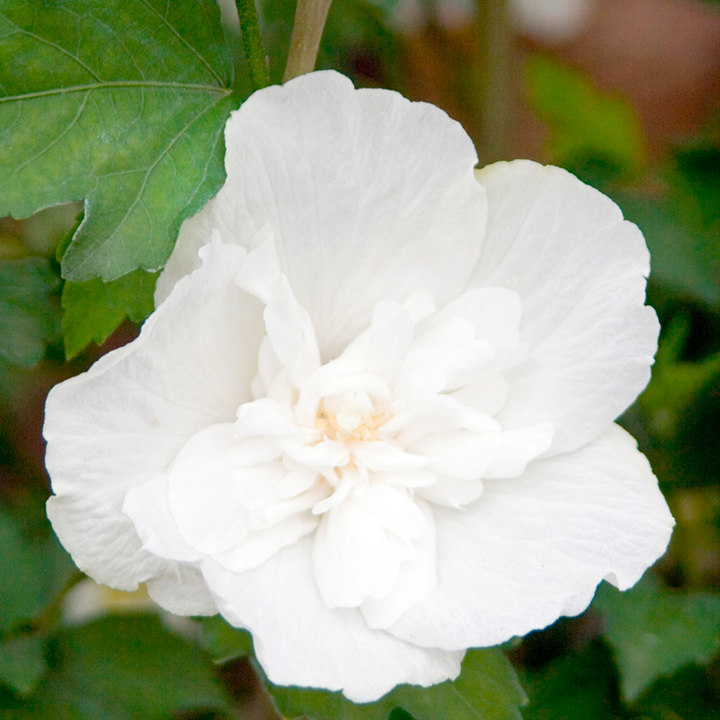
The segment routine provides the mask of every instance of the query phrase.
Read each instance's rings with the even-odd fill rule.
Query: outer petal
[[[622,219],[621,211],[611,200],[563,170],[526,161],[494,164],[477,173],[488,194],[489,210],[487,234],[469,286],[509,287],[519,294],[523,303],[521,334],[528,347],[528,362],[506,375],[510,390],[504,411],[497,417],[506,429],[530,425],[549,419],[557,430],[551,452],[560,452],[577,448],[595,437],[633,401],[648,381],[659,328],[653,309],[644,306],[645,278],[648,273],[648,251],[638,228]]]
[[[213,245],[207,248],[204,267],[177,285],[173,293],[145,324],[138,340],[105,356],[88,371],[53,388],[47,399],[44,434],[48,443],[46,461],[56,497],[49,499],[48,512],[56,533],[79,567],[99,582],[128,590],[173,564],[161,562],[143,548],[131,520],[121,513],[122,503],[128,490],[162,473],[191,434],[214,422],[233,421],[238,404],[248,398],[262,329],[261,305],[231,283],[245,252],[236,247]]]
[[[208,585],[215,596],[221,612],[230,622],[252,632],[258,659],[271,681],[275,683],[340,690],[353,702],[367,702],[377,699],[398,684],[409,683],[427,686],[458,676],[464,651],[448,652],[414,646],[381,631],[369,629],[358,609],[328,609],[321,600],[312,577],[311,539],[306,539],[282,550],[262,566],[241,574],[228,573],[216,565],[206,564],[203,569]]]
[[[574,615],[587,608],[601,579],[606,578],[623,590],[633,585],[666,548],[674,523],[647,461],[627,432],[613,425],[594,442],[575,452],[532,463],[522,478],[486,482],[482,497],[466,511],[436,510],[439,587],[388,629],[405,640],[433,647],[458,648],[493,645],[551,623],[561,615]]]
[[[410,102],[397,93],[385,90],[355,90],[348,79],[331,71],[308,74],[281,86],[270,87],[253,94],[229,120],[226,131],[226,183],[211,206],[184,225],[164,282],[178,277],[192,265],[174,262],[174,256],[192,258],[185,250],[215,226],[221,229],[224,241],[248,246],[255,232],[270,225],[283,266],[299,303],[310,312],[324,358],[335,356],[370,320],[375,302],[381,299],[403,300],[419,287],[430,291],[441,304],[454,297],[468,276],[482,239],[486,210],[483,188],[474,181],[473,168],[478,159],[471,142],[461,126],[433,105]]]
[[[160,606],[177,615],[209,616],[216,614],[218,610],[214,599],[208,590],[203,577],[197,568],[180,565],[176,565],[157,577],[147,581],[147,588],[149,596]]]

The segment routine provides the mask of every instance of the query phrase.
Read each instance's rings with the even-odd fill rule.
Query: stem
[[[508,149],[508,121],[510,110],[511,56],[512,44],[512,33],[509,13],[508,0],[478,0],[478,11],[482,80],[479,106],[481,123],[479,152],[483,164],[506,158]]]
[[[295,22],[292,33],[290,51],[284,77],[284,82],[300,75],[308,73],[314,70],[321,38],[330,6],[332,0],[298,0],[296,9]]]
[[[256,90],[266,87],[270,84],[270,79],[262,37],[260,31],[256,7],[254,0],[236,0],[243,47],[249,70],[252,86]]]

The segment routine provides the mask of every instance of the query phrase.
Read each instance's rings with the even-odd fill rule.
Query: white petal
[[[520,340],[519,327],[522,315],[522,302],[517,293],[506,288],[498,287],[496,288],[475,288],[467,291],[435,313],[418,326],[418,334],[441,325],[456,317],[470,320],[475,329],[476,336],[489,341],[495,356],[503,356],[517,350]]]
[[[306,539],[281,551],[262,566],[241,574],[230,573],[209,564],[204,569],[204,574],[224,617],[235,626],[248,628],[252,633],[258,659],[271,681],[278,684],[341,690],[353,702],[369,702],[377,699],[397,685],[407,683],[427,686],[458,676],[464,651],[448,652],[418,647],[399,640],[383,631],[369,629],[359,610],[353,609],[330,610],[322,603],[313,579],[311,560],[311,539]]]
[[[523,303],[521,334],[528,347],[528,362],[506,377],[511,384],[506,406],[498,418],[505,428],[516,428],[547,420],[557,427],[552,449],[556,452],[575,449],[594,437],[635,399],[648,380],[659,327],[653,309],[643,306],[649,255],[641,233],[633,224],[623,221],[621,211],[611,200],[563,170],[526,161],[493,164],[477,174],[488,194],[489,210],[487,232],[470,286],[506,287],[517,291]]]
[[[545,422],[526,428],[501,432],[498,437],[493,459],[483,475],[485,479],[509,478],[517,477],[523,473],[528,463],[547,451],[551,444],[554,433],[553,424]]]
[[[290,516],[266,529],[255,530],[242,539],[238,544],[226,552],[215,555],[215,559],[224,567],[236,574],[258,566],[270,559],[280,548],[296,543],[298,539],[315,529],[318,524],[317,517],[309,513],[298,513]]]
[[[417,495],[434,504],[455,508],[463,508],[481,496],[484,489],[484,482],[478,478],[468,480],[460,478],[440,475],[436,475],[434,483],[418,488],[416,492]]]
[[[229,230],[231,219],[230,208],[218,202],[217,198],[212,198],[197,214],[183,222],[179,232],[179,236],[172,253],[158,279],[154,296],[156,308],[167,298],[178,281],[203,265],[198,251],[211,241],[214,231],[219,231],[221,237],[233,236]]]
[[[171,514],[183,538],[190,546],[203,553],[216,553],[224,551],[240,542],[253,528],[253,511],[258,504],[264,507],[272,498],[272,492],[265,492],[268,486],[264,481],[282,477],[282,463],[267,463],[259,466],[237,467],[231,462],[235,436],[231,422],[212,426],[194,435],[179,452],[168,473],[168,497]],[[244,490],[254,491],[255,497],[248,499]]]
[[[165,476],[159,476],[141,486],[131,489],[125,499],[123,511],[130,516],[146,550],[163,558],[194,562],[200,556],[182,540],[170,515],[167,499],[167,482]],[[210,615],[217,612],[217,608],[198,570],[181,563],[159,563],[156,558],[153,563],[154,576],[161,567],[161,573],[155,577],[149,577],[146,582],[149,595],[157,603],[171,612],[181,615]],[[102,548],[103,553],[117,561],[125,559],[127,552],[114,552],[112,538],[100,538],[96,532],[94,542],[84,542],[87,549]],[[107,567],[108,575],[116,580],[120,574],[118,566]],[[50,513],[55,516],[54,504],[58,502],[58,498],[52,498],[48,506]],[[110,530],[111,525],[103,518],[106,533]],[[122,533],[127,537],[131,533]]]
[[[160,475],[144,483],[129,490],[124,499],[122,510],[132,521],[145,549],[155,555],[166,559],[194,563],[202,557],[201,553],[188,544],[181,535],[171,512],[168,497],[168,480],[166,475]]]
[[[452,433],[457,430],[468,430],[481,434],[499,431],[500,427],[494,419],[470,405],[459,402],[454,395],[437,395],[431,399],[409,404],[411,409],[396,415],[383,425],[383,430],[388,433],[399,432],[398,441],[401,445],[408,445],[428,435]]]
[[[227,423],[213,426],[198,433],[182,448],[168,473],[168,497],[171,513],[183,538],[191,547],[203,553],[232,558],[243,565],[239,558],[259,558],[260,563],[283,545],[294,541],[317,523],[307,511],[310,527],[305,523],[297,524],[288,519],[281,523],[283,528],[271,533],[263,532],[260,538],[254,538],[255,545],[265,543],[268,548],[244,552],[242,547],[253,532],[267,530],[272,523],[267,518],[267,511],[281,504],[278,487],[288,472],[280,461],[251,466],[238,466],[233,463],[235,438],[233,424]],[[312,502],[303,509],[308,510]]]
[[[480,480],[493,459],[498,442],[499,432],[489,432],[484,434],[460,430],[445,434],[429,435],[411,445],[406,449],[418,455],[427,457],[430,461],[426,468],[437,473],[466,480]]]
[[[429,290],[439,302],[446,302],[466,280],[477,254],[485,220],[484,190],[473,180],[472,170],[477,160],[471,141],[459,125],[433,105],[409,102],[397,93],[384,90],[354,90],[348,79],[332,72],[318,72],[255,93],[231,116],[226,129],[226,156],[227,182],[214,201],[225,217],[233,215],[233,240],[223,230],[223,241],[245,244],[254,233],[268,224],[277,243],[282,266],[300,304],[310,312],[324,358],[335,356],[369,322],[376,302],[382,299],[402,300],[419,288]],[[181,236],[177,252],[183,252]]]
[[[409,453],[391,443],[380,441],[359,441],[357,442],[349,442],[348,445],[353,456],[362,466],[370,470],[376,470],[381,472],[406,471],[416,468],[421,469],[428,465],[429,461],[426,457]]]
[[[343,502],[332,509],[323,517],[314,539],[313,556],[313,567],[319,590],[325,604],[329,607],[357,607],[368,597],[383,598],[396,586],[401,566],[413,558],[413,541],[426,532],[430,521],[405,490],[373,483],[364,488],[355,488]]]
[[[47,513],[56,534],[79,568],[98,582],[121,590],[132,591],[137,589],[138,584],[163,572],[170,566],[168,562],[153,555],[144,548],[130,519],[122,515],[120,508],[122,498],[114,488],[82,492],[68,492],[50,498],[47,503]]]
[[[132,587],[164,566],[143,550],[131,521],[120,513],[126,491],[164,472],[185,440],[202,426],[233,416],[238,403],[246,397],[254,366],[253,351],[259,342],[260,308],[257,303],[232,285],[231,278],[245,255],[240,248],[211,245],[206,248],[204,266],[179,284],[168,299],[146,322],[137,340],[103,357],[88,372],[55,386],[47,398],[44,431],[47,444],[46,463],[57,499],[50,500],[49,511],[59,538],[82,569],[98,581],[117,587]]]
[[[158,577],[148,580],[146,584],[149,596],[158,604],[170,612],[179,615],[207,616],[216,614],[218,610],[214,599],[208,590],[203,577],[197,568],[178,564]]]
[[[388,301],[379,301],[375,307],[371,324],[367,339],[366,362],[366,369],[382,378],[389,385],[393,385],[410,348],[413,335],[413,327],[412,316],[409,310],[397,303]]]
[[[224,420],[233,420],[238,405],[249,398],[249,384],[256,367],[256,355],[262,330],[259,304],[231,284],[232,268],[242,262],[242,254],[237,247],[214,246],[203,268],[183,280],[164,304],[149,318],[136,341],[106,355],[87,372],[54,387],[47,400],[44,433],[49,445],[46,461],[56,492],[81,488],[93,482],[108,484],[118,481],[129,487],[165,468],[188,437],[201,428]]]
[[[623,590],[633,585],[666,548],[674,522],[645,457],[637,450],[634,440],[618,426],[611,426],[599,439],[577,451],[532,463],[521,478],[488,482],[480,499],[466,510],[457,511],[435,508],[438,545],[438,588],[408,612],[389,630],[406,640],[433,647],[458,648],[493,645],[549,624],[562,615],[574,615],[585,609],[593,597],[597,584],[605,577]]]
[[[367,598],[361,605],[363,616],[371,628],[386,628],[399,619],[407,610],[429,594],[437,585],[436,560],[436,539],[433,512],[427,503],[415,500],[417,507],[423,512],[426,522],[425,528],[419,537],[413,540],[412,553],[401,566],[393,589],[382,598]]]
[[[263,315],[269,341],[276,356],[283,365],[290,370],[293,384],[299,386],[320,363],[318,350],[313,327],[305,309],[298,305],[284,277],[282,282],[266,307]]]
[[[241,248],[210,245],[204,251],[204,266],[178,284],[170,296],[148,320],[137,340],[105,356],[87,372],[54,387],[47,399],[44,435],[48,442],[46,462],[56,497],[49,506],[58,536],[80,567],[98,581],[117,587],[132,587],[164,566],[143,549],[131,521],[120,513],[126,492],[165,471],[188,437],[207,424],[234,418],[236,406],[248,396],[262,324],[259,303],[232,285],[232,276],[245,257]]]
[[[477,380],[451,393],[452,397],[464,405],[474,408],[487,415],[494,416],[499,413],[506,403],[508,394],[509,383],[500,373],[492,371],[481,371]]]
[[[300,442],[312,442],[317,434],[312,429],[296,426],[290,407],[273,399],[263,398],[240,405],[236,411],[237,418],[234,430],[235,437],[239,439],[250,438],[281,439],[290,439]]]

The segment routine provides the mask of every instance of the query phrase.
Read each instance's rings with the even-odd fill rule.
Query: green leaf
[[[401,686],[374,703],[357,705],[351,702],[338,693],[306,689],[268,686],[283,717],[294,718],[305,715],[313,720],[385,720],[395,708],[402,708],[418,720],[510,720],[522,720],[518,707],[524,703],[526,698],[512,667],[498,648],[469,650],[463,663],[462,673],[458,679],[426,688],[414,686]]]
[[[538,670],[526,672],[522,677],[531,702],[523,711],[523,720],[615,720],[620,714],[620,705],[617,674],[609,648],[603,642],[593,641],[581,650],[555,660]]]
[[[632,708],[634,718],[641,720],[720,720],[720,666],[716,663],[714,667],[705,668],[694,664],[683,668],[669,677],[662,678],[652,685]]]
[[[31,537],[27,535],[7,509],[0,506],[0,579],[0,632],[5,633],[25,622],[39,618],[75,573],[74,565],[53,535],[48,534],[40,537]]]
[[[62,329],[66,358],[71,359],[92,342],[101,343],[127,318],[135,322],[142,322],[154,309],[153,294],[157,276],[143,271],[135,271],[108,283],[97,278],[82,283],[66,282],[63,289],[62,302],[64,313],[62,321]]]
[[[251,635],[246,631],[231,627],[221,616],[217,615],[212,617],[202,619],[201,623],[205,645],[213,661],[217,663],[224,663],[237,658],[252,655],[253,647]]]
[[[651,422],[650,430],[676,453],[679,449],[671,446],[680,438],[684,416],[690,410],[696,410],[711,387],[720,380],[720,351],[697,362],[685,361],[680,359],[687,345],[690,328],[687,313],[676,313],[666,324],[661,338],[651,382],[641,397],[640,404],[645,415]]]
[[[554,162],[577,171],[590,161],[601,162],[606,168],[621,173],[635,172],[645,164],[646,154],[641,125],[629,102],[619,95],[600,91],[585,74],[554,59],[537,55],[527,65],[527,85],[530,104],[539,117],[547,123],[549,131],[549,147]]]
[[[27,635],[0,640],[0,681],[8,686],[21,695],[27,695],[33,691],[42,677],[46,669],[46,665],[44,657],[44,637],[33,635]]]
[[[720,307],[720,245],[717,241],[717,231],[710,228],[705,231],[691,226],[682,209],[678,208],[676,203],[671,203],[630,192],[616,192],[611,193],[622,209],[626,218],[639,226],[646,238],[651,255],[651,281],[664,284],[675,293],[688,296],[714,308]]]
[[[213,0],[55,0],[0,0],[0,215],[27,216],[39,208],[72,200],[85,199],[85,216],[62,260],[63,277],[82,282],[99,275],[110,281],[138,268],[157,271],[169,256],[182,219],[198,211],[223,182],[223,129],[228,114],[238,102],[231,96],[232,72],[231,58],[222,34],[217,5]]]
[[[59,315],[57,306],[52,297],[60,283],[47,258],[29,257],[10,261],[0,261],[0,361],[25,366],[32,366],[43,358],[46,344],[57,338],[59,331]]]
[[[649,575],[629,592],[621,593],[607,585],[601,588],[593,607],[605,613],[605,636],[615,649],[624,695],[632,700],[657,678],[670,673],[689,662],[704,662],[720,649],[720,597],[705,593],[692,593],[663,588]]]
[[[22,703],[15,703],[12,717],[23,720],[165,720],[180,711],[199,709],[222,709],[228,707],[228,701],[220,685],[213,676],[212,667],[205,655],[194,645],[171,634],[163,628],[158,618],[142,616],[105,617],[76,629],[59,631],[52,649],[53,664],[34,696]]]

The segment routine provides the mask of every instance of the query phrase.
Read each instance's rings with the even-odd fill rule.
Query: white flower
[[[474,174],[476,155],[464,130],[437,108],[382,90],[355,90],[345,77],[325,71],[255,93],[231,118],[227,128],[227,183],[199,215],[186,222],[158,288],[158,307],[134,342],[101,358],[88,372],[53,388],[46,406],[47,465],[54,486],[47,510],[57,533],[80,567],[99,582],[130,590],[144,581],[156,602],[177,614],[222,614],[230,623],[251,629],[259,659],[272,682],[338,689],[357,702],[373,700],[400,683],[427,685],[457,676],[465,648],[495,644],[585,609],[602,578],[627,589],[665,549],[673,522],[647,462],[628,435],[612,422],[647,383],[658,331],[655,313],[643,305],[648,256],[642,236],[610,200],[562,170],[523,161],[497,164]]]

